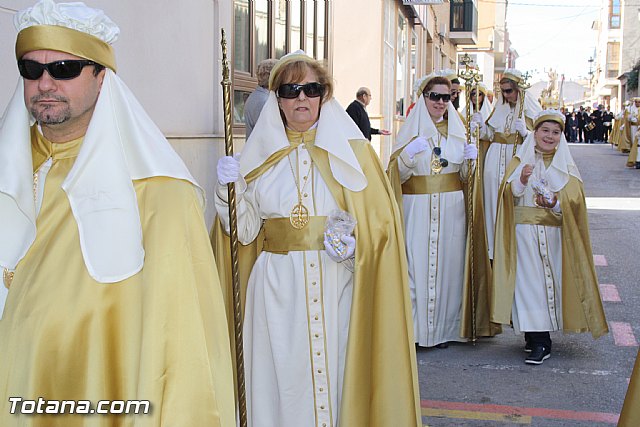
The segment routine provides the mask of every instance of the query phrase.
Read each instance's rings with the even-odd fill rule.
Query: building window
[[[620,42],[609,42],[607,45],[607,59],[606,78],[613,79],[618,78],[619,74]]]
[[[609,29],[619,29],[621,21],[621,9],[620,0],[609,0]]]
[[[305,48],[305,52],[310,56],[315,57],[314,40],[315,24],[315,2],[311,1],[306,1],[306,29],[305,31],[306,35]]]
[[[309,55],[321,60],[327,58],[327,29],[329,2],[325,0],[301,0],[297,1],[279,0],[234,0],[233,74],[233,98],[234,124],[239,132],[244,124],[244,101],[257,85],[256,70],[258,62],[268,58],[279,58],[285,54],[302,48]]]
[[[296,1],[291,2],[291,6],[289,18],[290,28],[290,49],[292,52],[300,49],[302,45],[301,39],[302,31],[301,33],[302,23],[302,11],[300,2]]]
[[[234,48],[234,70],[241,71],[250,72],[250,53],[251,39],[249,30],[250,26],[249,0],[236,0],[234,9],[235,17],[235,23],[234,40],[233,44]]]
[[[395,114],[400,117],[404,116],[405,106],[405,93],[407,73],[407,63],[408,55],[407,42],[408,38],[406,18],[402,14],[398,13],[397,30],[396,61],[396,109]]]
[[[274,1],[274,15],[275,37],[274,41],[275,53],[275,57],[278,58],[282,56],[287,52],[286,48],[287,28],[287,2],[284,0]]]
[[[255,64],[256,64],[265,59],[269,58],[269,4],[267,0],[256,0],[253,2],[254,6],[255,26],[254,24],[255,60]]]
[[[326,29],[325,25],[326,9],[325,0],[316,0],[316,40],[315,59],[322,60],[326,59],[326,52],[325,48],[326,42],[326,35],[325,37]]]
[[[474,28],[477,24],[478,14],[477,8],[473,0],[451,0],[450,7],[450,31],[455,32],[469,32],[477,30]]]

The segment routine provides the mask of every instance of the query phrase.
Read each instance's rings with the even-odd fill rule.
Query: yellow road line
[[[472,420],[495,421],[512,423],[517,424],[531,424],[532,420],[532,417],[527,415],[503,414],[495,413],[471,411],[455,410],[439,409],[431,408],[422,408],[422,415],[432,417],[443,417],[453,419],[467,419]]]

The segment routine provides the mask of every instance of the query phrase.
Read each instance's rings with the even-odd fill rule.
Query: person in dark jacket
[[[390,135],[390,131],[382,129],[372,128],[366,108],[372,99],[371,92],[367,87],[360,87],[356,94],[356,99],[347,107],[346,111],[350,117],[351,117],[367,139],[371,141],[371,135],[381,134],[382,135]]]
[[[612,131],[612,128],[614,117],[613,113],[607,109],[605,109],[603,114],[602,117],[604,132],[603,133],[604,142],[608,142],[609,140],[610,135]]]
[[[585,114],[584,107],[581,106],[576,114],[578,126],[578,142],[582,143],[584,138],[585,143],[586,142],[585,127],[586,124],[585,119]]]

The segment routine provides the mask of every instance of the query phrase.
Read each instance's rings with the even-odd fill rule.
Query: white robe
[[[561,227],[546,226],[526,224],[515,224],[516,234],[517,261],[514,299],[512,311],[513,328],[518,332],[555,331],[562,329],[562,237]],[[535,207],[534,200],[534,192],[530,185],[523,188],[514,181],[511,188],[514,194],[514,202],[516,206],[522,206]]]
[[[495,128],[488,125],[488,137],[492,142],[489,147],[485,156],[483,175],[483,191],[485,214],[485,220],[487,243],[489,258],[493,259],[494,240],[499,188],[504,178],[506,169],[513,156],[513,145],[493,142],[494,136],[496,132],[504,133],[506,127],[505,124],[510,122],[511,126],[510,132],[515,134],[515,118],[512,118],[515,113],[515,108],[511,108],[509,113],[500,118],[499,122],[503,126]],[[492,118],[496,118],[497,110]]]
[[[467,340],[460,337],[460,331],[466,239],[466,217],[463,191],[432,194],[403,195],[403,204],[406,242],[415,337],[416,342],[422,347],[431,347],[443,342],[454,341],[463,342]],[[429,139],[430,148],[416,155],[412,161],[403,151],[398,160],[400,178],[403,183],[414,175],[431,175],[430,165],[432,149],[437,145],[438,136]],[[448,166],[442,169],[441,173],[459,173],[462,165],[449,162]],[[442,137],[443,153],[446,139]]]
[[[352,273],[341,263],[334,262],[322,251],[292,251],[285,255],[262,252],[253,267],[248,284],[244,324],[244,347],[249,427],[287,427],[336,426],[339,414],[352,296]],[[315,166],[305,187],[304,180],[312,161],[303,144],[289,154],[292,163],[285,157],[274,166],[248,185],[238,204],[238,236],[241,243],[246,244],[254,241],[265,219],[288,217],[298,198],[292,170],[296,171],[296,151],[298,155],[299,185],[303,190],[303,203],[309,210],[309,214],[326,216],[339,207]],[[227,206],[218,199],[226,192],[226,186],[218,189],[217,210],[224,227],[229,230]]]
[[[529,118],[534,120],[537,114],[541,111],[541,107],[529,92],[525,92],[523,113],[520,109],[520,98],[516,101],[516,105],[512,107],[508,104],[503,103],[502,97],[496,98],[496,104],[491,116],[487,122],[487,131],[483,137],[492,141],[485,156],[483,174],[483,190],[486,233],[489,258],[493,259],[495,228],[498,200],[498,191],[503,179],[507,167],[513,156],[513,145],[494,142],[495,133],[504,133],[508,126],[510,134],[516,134],[515,124],[518,117],[524,119]]]

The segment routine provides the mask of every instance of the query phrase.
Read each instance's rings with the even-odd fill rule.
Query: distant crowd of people
[[[568,142],[577,143],[607,143],[611,134],[614,115],[608,108],[601,104],[597,108],[593,109],[590,107],[580,107],[571,111],[563,106],[560,111],[565,115],[565,121],[566,125],[565,132],[565,136]]]

